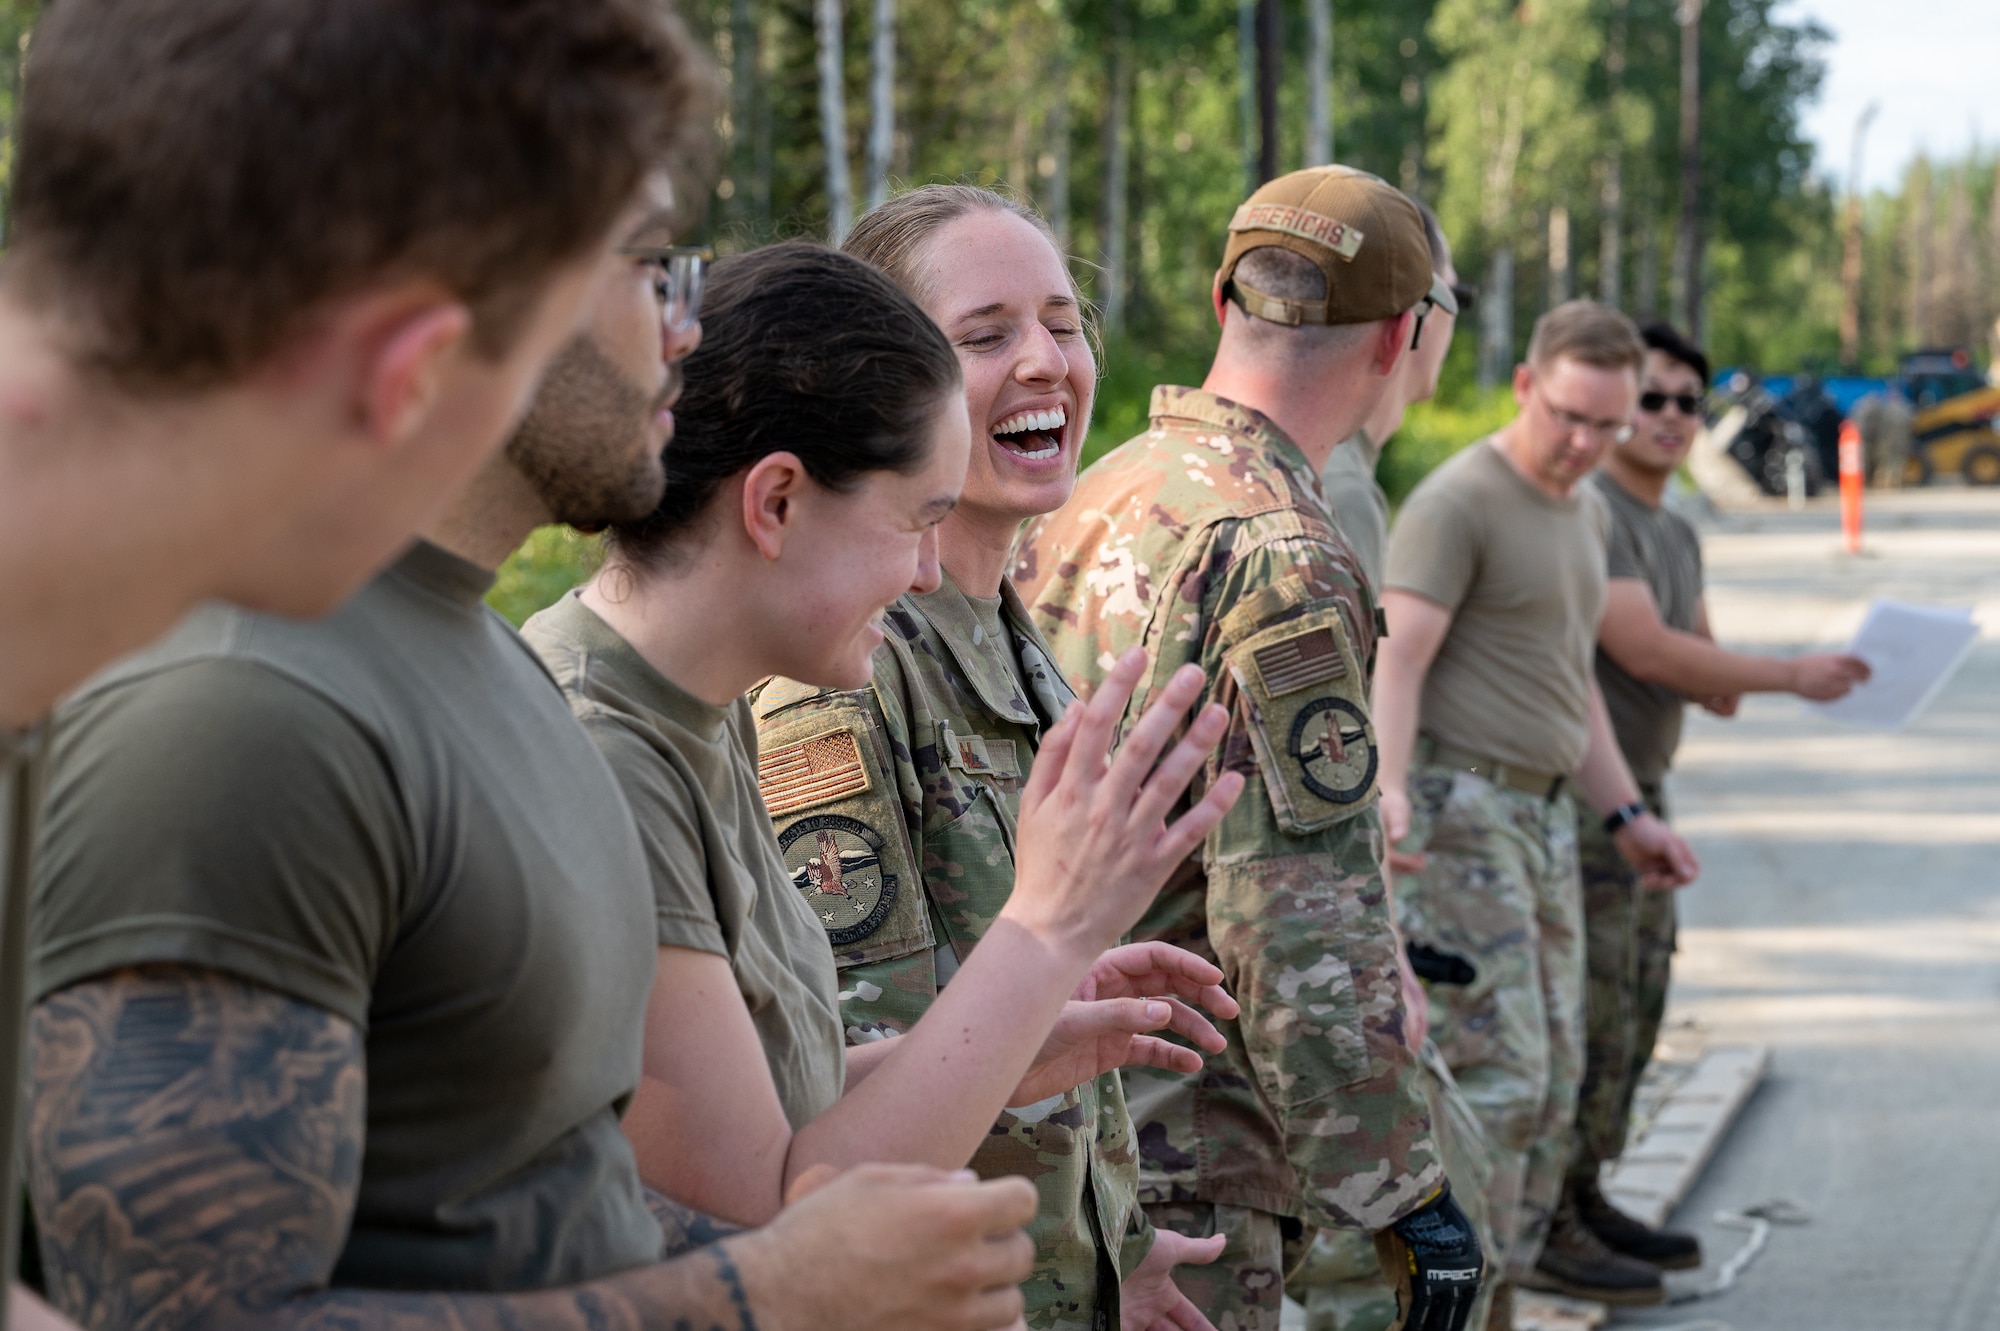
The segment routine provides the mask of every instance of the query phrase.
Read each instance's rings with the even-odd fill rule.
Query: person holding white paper
[[[1714,644],[1703,599],[1701,551],[1694,528],[1662,503],[1669,480],[1699,430],[1708,365],[1705,355],[1668,325],[1654,324],[1640,331],[1647,348],[1631,437],[1613,444],[1590,481],[1610,512],[1607,605],[1599,629],[1596,673],[1620,747],[1650,811],[1666,819],[1663,780],[1679,741],[1685,704],[1692,699],[1717,715],[1732,715],[1745,692],[1790,692],[1809,699],[1838,699],[1870,676],[1870,665],[1854,655],[1812,654],[1788,659],[1731,652]],[[1634,1091],[1650,1057],[1664,1010],[1675,937],[1675,894],[1645,890],[1595,817],[1583,816],[1577,829],[1583,882],[1587,969],[1586,1064],[1563,1203],[1568,1215],[1616,1252],[1668,1269],[1700,1265],[1700,1247],[1693,1235],[1653,1229],[1611,1207],[1597,1187],[1601,1165],[1622,1154]]]

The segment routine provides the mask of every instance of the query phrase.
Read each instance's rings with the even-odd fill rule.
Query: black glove
[[[1464,1331],[1482,1280],[1484,1265],[1480,1242],[1471,1221],[1451,1197],[1448,1183],[1435,1199],[1374,1237],[1377,1255],[1385,1275],[1397,1286],[1399,1316],[1390,1331]]]
[[[1435,983],[1461,986],[1471,984],[1477,977],[1477,970],[1470,961],[1459,955],[1448,953],[1426,945],[1411,941],[1405,943],[1405,950],[1413,971],[1419,979]]]

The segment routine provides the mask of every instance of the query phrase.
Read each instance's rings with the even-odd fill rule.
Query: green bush
[[[1468,387],[1445,402],[1423,403],[1412,409],[1385,451],[1379,476],[1393,503],[1399,503],[1425,474],[1448,456],[1511,420],[1515,406],[1505,389],[1482,394]],[[502,567],[487,602],[517,626],[590,576],[601,557],[601,541],[561,525],[538,528]],[[1205,375],[1209,349],[1195,349],[1179,354],[1146,354],[1127,347],[1116,357],[1100,386],[1098,404],[1084,453],[1086,465],[1146,428],[1149,396],[1155,383],[1198,384]]]
[[[517,626],[586,579],[596,568],[602,549],[597,537],[584,536],[567,527],[555,525],[538,528],[499,570],[496,583],[486,598],[487,603]]]
[[[1378,479],[1393,504],[1399,505],[1422,478],[1447,458],[1509,422],[1517,410],[1510,390],[1497,389],[1482,393],[1471,390],[1454,401],[1435,401],[1418,404],[1407,413],[1403,426],[1389,441],[1378,470]]]

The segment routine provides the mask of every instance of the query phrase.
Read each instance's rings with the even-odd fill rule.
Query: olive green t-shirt
[[[1388,500],[1375,475],[1381,449],[1359,430],[1334,448],[1320,476],[1337,529],[1351,548],[1371,587],[1379,592],[1385,569],[1388,523]]]
[[[785,869],[758,786],[755,723],[745,700],[720,709],[694,697],[667,679],[572,592],[528,621],[523,633],[548,666],[624,790],[638,825],[652,887],[658,943],[726,957],[752,1017],[786,1115],[795,1131],[829,1108],[841,1096],[845,1066],[835,967],[821,923]]]
[[[39,997],[120,967],[163,962],[220,970],[336,1014],[363,1031],[367,1069],[365,1147],[352,1227],[333,1273],[334,1285],[510,1292],[578,1283],[659,1259],[663,1243],[617,1120],[639,1080],[644,1011],[655,959],[644,860],[628,809],[611,773],[534,654],[481,600],[491,575],[437,547],[421,543],[328,619],[308,624],[218,607],[200,610],[160,644],[93,682],[58,712],[36,876],[33,988]]]
[[[18,1155],[25,1024],[29,900],[45,733],[39,725],[19,732],[0,725],[0,1087],[9,1088],[0,1105],[0,1197],[8,1201],[0,1213],[0,1286],[14,1279],[19,1244]],[[5,1331],[7,1319],[0,1311],[0,1331]]]
[[[1681,632],[1693,632],[1702,591],[1703,573],[1699,538],[1681,515],[1636,497],[1603,471],[1592,474],[1590,483],[1606,502],[1611,524],[1608,557],[1608,577],[1642,580],[1651,592],[1664,624]],[[1596,653],[1596,672],[1619,744],[1636,781],[1657,787],[1669,767],[1681,737],[1686,699],[1672,688],[1636,679],[1601,650]]]
[[[1605,602],[1607,515],[1594,489],[1582,484],[1568,498],[1556,499],[1521,476],[1489,438],[1461,451],[1427,476],[1405,502],[1390,536],[1385,586],[1420,596],[1453,612],[1452,624],[1426,679],[1421,705],[1421,730],[1434,739],[1492,760],[1544,773],[1572,773],[1588,749],[1588,706],[1597,630]]]

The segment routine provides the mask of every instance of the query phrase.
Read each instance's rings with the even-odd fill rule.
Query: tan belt
[[[1492,783],[1548,801],[1554,801],[1562,794],[1569,780],[1565,774],[1542,772],[1499,762],[1484,756],[1438,742],[1428,736],[1420,736],[1417,755],[1419,761],[1467,771]]]

